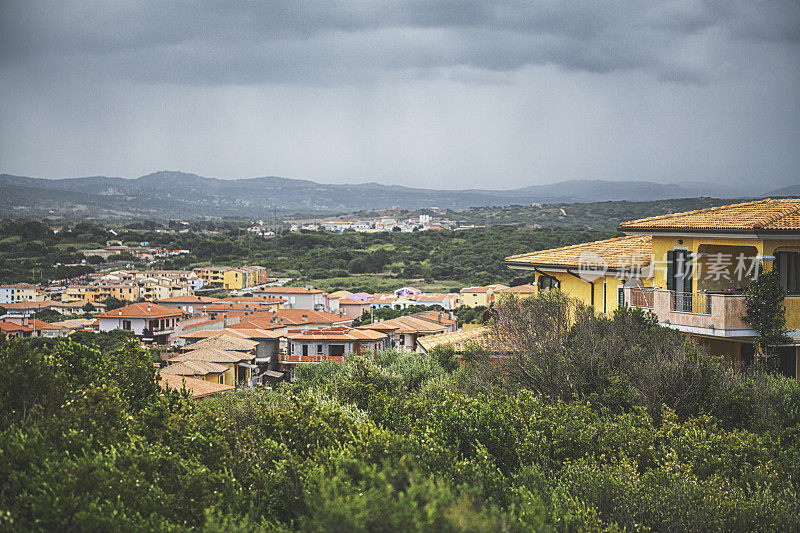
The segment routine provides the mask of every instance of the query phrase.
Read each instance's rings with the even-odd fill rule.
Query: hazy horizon
[[[0,175],[10,175],[19,177],[52,180],[74,180],[90,178],[104,178],[133,180],[161,173],[180,173],[190,175],[195,175],[201,178],[215,179],[223,181],[248,180],[272,178],[312,182],[323,185],[359,186],[372,184],[391,187],[396,186],[419,189],[456,190],[474,189],[480,191],[511,191],[532,186],[540,186],[556,185],[562,183],[585,182],[634,183],[665,185],[669,184],[687,186],[697,186],[697,182],[682,180],[666,181],[662,183],[641,179],[620,180],[590,179],[574,179],[539,183],[512,188],[498,187],[452,187],[424,186],[414,187],[400,183],[383,183],[367,178],[361,181],[347,181],[335,183],[312,178],[266,175],[243,177],[231,177],[209,176],[178,170],[171,170],[161,169],[137,176],[120,176],[101,174],[78,176],[28,176],[16,173],[0,171]],[[768,187],[763,190],[753,186],[735,186],[730,188],[749,194],[762,194],[769,189],[776,189],[794,185],[800,185],[800,181],[796,183],[790,183],[784,186],[774,187]],[[728,184],[716,182],[716,185],[728,187]]]

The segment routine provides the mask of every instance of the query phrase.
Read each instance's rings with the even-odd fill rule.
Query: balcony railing
[[[654,303],[653,299],[654,289],[649,287],[630,287],[630,306],[651,309],[653,308]]]
[[[671,294],[671,311],[678,312],[706,315],[711,315],[711,295],[704,293],[682,293],[673,291]]]
[[[740,294],[682,293],[657,288],[651,291],[641,288],[625,288],[625,300],[629,305],[646,309],[653,312],[661,323],[674,326],[708,330],[712,332],[721,331],[751,331],[753,327],[742,320],[745,313],[745,297]]]

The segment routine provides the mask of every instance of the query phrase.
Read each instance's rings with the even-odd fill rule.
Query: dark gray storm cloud
[[[500,2],[488,0],[448,2],[0,2],[0,171],[51,176],[104,173],[132,176],[159,168],[176,168],[225,177],[277,174],[329,181],[375,180],[416,185],[506,187],[574,178],[730,181],[749,185],[755,174],[771,185],[797,182],[800,168],[800,1],[572,1]]]

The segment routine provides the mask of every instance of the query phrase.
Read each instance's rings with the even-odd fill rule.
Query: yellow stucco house
[[[652,284],[652,250],[650,235],[622,237],[506,257],[506,264],[512,269],[532,271],[538,290],[559,289],[595,308],[599,312],[609,313],[624,302],[623,286],[648,286]]]
[[[495,301],[495,297],[497,293],[507,292],[511,287],[500,284],[493,284],[485,286],[468,287],[460,290],[461,300],[461,305],[466,307],[491,306]]]
[[[753,278],[761,272],[777,269],[787,294],[784,303],[789,334],[794,340],[779,350],[781,373],[797,378],[800,374],[800,239],[800,199],[765,199],[693,211],[646,218],[622,223],[619,227],[626,237],[581,245],[509,257],[506,261],[510,267],[536,271],[539,287],[557,287],[574,296],[594,304],[596,309],[608,312],[620,304],[651,310],[662,325],[683,331],[707,346],[715,353],[726,356],[737,364],[746,364],[753,360],[756,331],[742,318],[745,312],[744,292]],[[615,264],[617,246],[629,244],[650,259],[636,274],[629,259],[626,265]],[[581,256],[579,249],[596,253],[595,263],[608,266],[602,276],[599,271],[590,289],[579,275],[591,273],[591,257]]]
[[[240,290],[261,285],[267,282],[266,269],[260,266],[245,266],[243,267],[230,269],[224,272],[223,277],[223,287],[226,289]]]
[[[229,267],[199,267],[192,270],[199,277],[204,280],[206,284],[215,286],[219,285],[223,285],[225,273],[232,269]]]

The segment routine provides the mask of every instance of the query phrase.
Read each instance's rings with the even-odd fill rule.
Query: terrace
[[[664,289],[645,287],[629,287],[625,289],[625,300],[630,306],[652,311],[661,323],[686,332],[726,337],[752,337],[756,335],[755,329],[742,318],[746,311],[745,297],[743,293],[735,291],[715,293],[707,292],[684,293]],[[800,295],[786,295],[784,302],[786,308],[787,326],[791,329],[797,329],[800,325],[793,317],[800,317]]]

